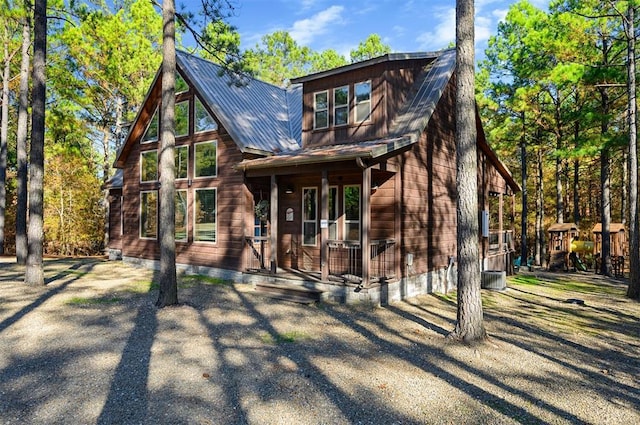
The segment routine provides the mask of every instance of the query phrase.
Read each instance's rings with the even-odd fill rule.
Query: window
[[[355,115],[356,113],[355,122],[362,122],[370,118],[371,110],[371,81],[355,84]]]
[[[187,136],[189,133],[189,101],[184,101],[175,104],[175,137]]]
[[[175,93],[178,94],[189,91],[189,86],[179,73],[176,73],[175,78]]]
[[[338,188],[335,186],[329,186],[329,215],[328,219],[329,229],[329,239],[334,240],[338,239],[337,225],[338,213]]]
[[[140,193],[140,238],[145,239],[157,239],[157,221],[158,219],[157,214],[158,210],[157,205],[158,207],[157,191],[146,191]]]
[[[211,116],[200,100],[196,96],[195,101],[195,132],[213,131],[217,130],[218,127],[216,122]]]
[[[344,186],[344,214],[345,222],[344,224],[345,228],[344,239],[351,241],[360,241],[360,186]]]
[[[194,241],[209,242],[216,242],[216,189],[201,189],[195,191],[194,226]]]
[[[344,125],[348,124],[349,110],[348,101],[349,103],[349,89],[349,86],[339,87],[334,90],[334,126]]]
[[[328,92],[326,91],[314,93],[314,129],[328,128]]]
[[[156,150],[141,152],[140,157],[140,182],[152,182],[157,181],[158,177],[158,158]]]
[[[177,146],[175,149],[175,179],[184,179],[188,178],[188,160],[189,146]]]
[[[317,224],[317,188],[303,188],[303,245],[314,246],[316,245]]]
[[[187,190],[175,190],[175,241],[187,241],[187,222],[188,213],[187,194]]]
[[[195,144],[194,147],[195,151],[194,156],[194,160],[195,164],[194,169],[194,177],[215,177],[217,174],[217,164],[216,157],[217,145],[216,141],[211,141]]]
[[[157,107],[141,140],[142,143],[150,142],[158,140],[159,130],[159,118],[158,109]]]

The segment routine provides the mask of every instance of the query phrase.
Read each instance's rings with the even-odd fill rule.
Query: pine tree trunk
[[[23,22],[23,27],[20,75],[18,116],[17,129],[17,185],[16,230],[16,250],[17,264],[25,266],[28,252],[27,239],[27,192],[28,188],[27,179],[27,148],[28,120],[29,116],[28,109],[29,72],[30,64],[29,51],[31,31],[30,18],[26,15]],[[28,0],[25,5],[25,10],[29,10],[30,1]]]
[[[640,299],[640,245],[638,229],[638,170],[637,147],[637,122],[636,87],[635,44],[634,5],[629,1],[627,21],[626,19],[628,45],[627,58],[627,68],[628,78],[627,82],[628,102],[629,137],[629,179],[630,183],[629,196],[629,200],[630,218],[629,222],[630,248],[630,280],[627,292],[628,298]]]
[[[521,266],[527,265],[528,255],[527,239],[528,211],[527,166],[526,131],[525,113],[523,111],[522,116],[523,133],[521,139],[521,162],[522,184],[522,204],[521,227],[521,250],[520,254],[521,260]]]
[[[7,156],[9,110],[9,84],[11,73],[11,63],[12,55],[10,55],[8,46],[9,40],[8,32],[5,25],[4,62],[4,67],[2,81],[2,109],[0,121],[0,255],[4,255],[5,245],[5,224],[6,202],[6,178]]]
[[[32,131],[29,170],[29,212],[28,235],[28,252],[25,276],[25,283],[36,286],[44,285],[43,260],[43,201],[44,157],[46,81],[45,73],[46,55],[46,31],[47,21],[46,12],[47,0],[35,0],[34,7],[34,45],[33,74],[32,117]]]
[[[535,264],[539,266],[546,266],[545,249],[545,238],[543,225],[544,223],[544,191],[543,168],[543,150],[539,146],[537,154],[536,192],[536,216],[535,231],[536,235]]]
[[[178,304],[177,289],[175,239],[175,158],[175,119],[174,115],[176,58],[175,47],[175,5],[174,0],[163,0],[163,45],[161,135],[159,158],[160,184],[159,203],[160,272],[159,279],[160,290],[156,306],[161,307]]]
[[[478,201],[476,127],[474,82],[474,0],[457,0],[456,5],[456,35],[457,53],[456,76],[456,127],[457,181],[458,196],[457,201],[457,255],[458,259],[457,324],[450,337],[467,342],[479,341],[486,338],[480,292]]]
[[[601,231],[602,243],[601,262],[601,269],[600,271],[603,276],[609,276],[612,267],[611,260],[611,242],[610,235],[611,213],[610,180],[610,168],[609,147],[604,147],[601,152],[601,168],[600,172],[601,180],[600,184],[601,188]]]

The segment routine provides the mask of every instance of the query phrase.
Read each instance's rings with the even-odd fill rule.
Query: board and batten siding
[[[409,274],[422,274],[446,267],[450,256],[456,256],[456,161],[454,107],[454,83],[453,78],[449,83],[418,143],[409,151],[403,155],[402,176],[402,261],[405,262],[407,254],[413,254],[413,264],[409,270]]]

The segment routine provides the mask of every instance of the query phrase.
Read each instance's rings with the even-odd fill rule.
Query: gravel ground
[[[624,299],[624,283],[583,274],[537,275],[539,282],[532,285],[533,273],[518,275],[504,292],[483,292],[486,326],[491,336],[488,342],[474,347],[461,346],[446,339],[456,317],[454,296],[422,296],[386,307],[322,305],[304,306],[265,298],[246,285],[205,283],[184,277],[179,290],[182,305],[158,310],[153,305],[158,293],[150,286],[153,276],[149,271],[97,260],[50,260],[45,264],[46,288],[26,288],[21,281],[23,271],[9,258],[0,259],[0,424],[476,424],[549,423],[640,424],[640,304]],[[579,297],[585,305],[564,302]]]

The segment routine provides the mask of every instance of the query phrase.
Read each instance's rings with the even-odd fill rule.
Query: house
[[[323,291],[326,298],[342,301],[367,300],[381,303],[434,291],[445,291],[455,285],[456,227],[456,181],[454,95],[455,50],[430,53],[391,54],[292,80],[289,88],[279,88],[253,79],[240,86],[221,74],[217,65],[184,52],[177,52],[176,139],[176,245],[178,266],[190,272],[210,274],[246,282],[297,282]],[[110,187],[110,247],[125,260],[153,267],[158,264],[157,221],[158,174],[157,159],[161,80],[157,75],[114,165],[121,169]],[[513,197],[520,187],[487,143],[477,112],[479,205],[484,229],[478,236],[483,270],[510,270],[513,258]]]

